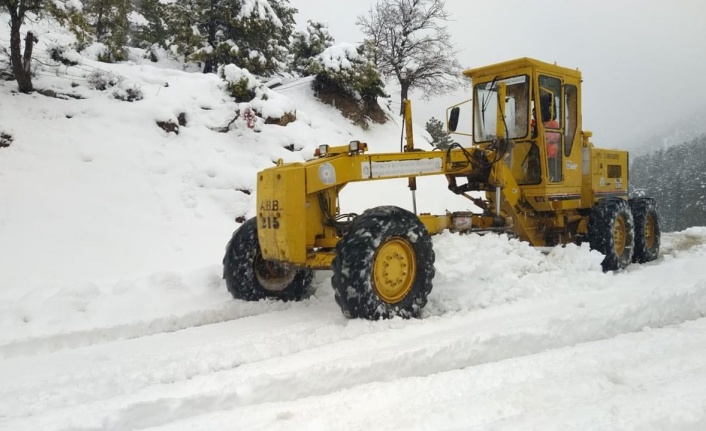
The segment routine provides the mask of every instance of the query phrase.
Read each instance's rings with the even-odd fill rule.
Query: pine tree
[[[698,139],[636,158],[631,163],[630,177],[632,196],[652,196],[658,203],[663,231],[682,230],[692,226],[706,226],[706,136]]]
[[[170,35],[169,45],[172,51],[184,57],[185,61],[198,61],[202,63],[204,73],[215,73],[219,66],[231,63],[256,75],[267,76],[286,70],[288,61],[290,38],[294,30],[294,16],[297,10],[291,7],[288,0],[178,0],[167,7],[166,20]]]
[[[130,29],[129,27],[128,16],[132,10],[131,5],[129,0],[87,0],[82,7],[87,21],[97,42],[103,43],[106,47],[106,51],[98,56],[99,61],[109,62],[122,61],[128,59],[128,47],[129,41],[128,36]]]
[[[244,14],[240,20],[233,23],[233,39],[240,47],[231,62],[241,67],[248,69],[252,74],[265,76],[288,69],[289,41],[293,33],[295,24],[294,16],[298,10],[291,7],[288,0],[267,0],[271,7],[271,11],[265,7],[260,9],[258,13],[253,12],[248,15]],[[265,15],[261,14],[264,9]],[[235,39],[236,35],[240,39]]]
[[[200,30],[208,18],[207,13],[211,4],[211,0],[178,0],[165,6],[165,23],[168,35],[164,42],[165,46],[174,56],[179,58],[185,63],[192,59],[192,55],[198,50],[203,49],[207,46],[206,37]]]
[[[80,51],[87,47],[94,39],[94,34],[91,26],[81,4],[66,0],[52,2],[48,4],[47,9],[50,15],[54,17],[62,26],[70,31],[76,38],[75,49]]]
[[[169,36],[166,25],[166,5],[158,0],[134,0],[133,3],[134,12],[144,19],[146,23],[131,23],[131,30],[132,37],[130,42],[131,46],[140,47],[146,49],[155,45],[164,45],[164,42]]]
[[[292,70],[303,76],[309,75],[308,69],[315,57],[320,54],[327,48],[333,45],[334,39],[329,32],[326,24],[309,20],[307,23],[307,29],[293,35],[293,41],[291,45],[292,63]]]
[[[444,150],[448,149],[453,142],[451,138],[445,130],[443,123],[439,120],[433,117],[425,124],[425,130],[428,132],[432,139],[430,144],[439,149]]]
[[[384,85],[376,68],[365,56],[361,47],[356,47],[351,44],[344,43],[328,48],[314,59],[308,70],[309,74],[316,75],[312,88],[317,92],[334,93],[340,96],[361,101],[368,106],[377,105],[377,97],[386,97],[384,90]]]

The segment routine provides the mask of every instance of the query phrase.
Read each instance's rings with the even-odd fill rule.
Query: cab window
[[[565,145],[565,156],[570,156],[576,133],[577,127],[578,112],[577,111],[578,102],[577,97],[577,87],[574,85],[565,85],[565,104],[566,108],[565,125],[566,136]]]
[[[529,78],[525,75],[515,76],[515,77],[499,79],[475,85],[474,90],[474,112],[473,133],[474,141],[478,143],[492,141],[497,137],[499,128],[507,129],[505,136],[511,139],[523,138],[528,135],[529,123]],[[505,85],[506,93],[505,102],[504,123],[498,124],[497,114],[498,104],[498,88],[501,83]]]
[[[545,127],[560,129],[562,125],[562,107],[561,80],[557,78],[543,75],[539,75],[539,80],[541,121],[545,124]]]

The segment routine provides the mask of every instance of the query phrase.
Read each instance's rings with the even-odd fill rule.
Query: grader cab
[[[602,265],[605,271],[622,269],[632,262],[647,262],[657,258],[660,240],[659,219],[653,198],[628,199],[628,152],[596,148],[590,141],[591,133],[581,129],[581,72],[527,58],[523,58],[463,72],[473,83],[471,114],[462,118],[460,105],[449,110],[448,129],[453,132],[464,118],[472,126],[470,147],[455,143],[441,151],[423,151],[414,147],[410,104],[405,104],[406,145],[401,153],[369,153],[367,144],[356,140],[341,146],[320,146],[313,159],[303,163],[281,163],[257,173],[257,215],[236,230],[226,248],[223,271],[227,286],[234,298],[256,300],[267,297],[289,300],[301,299],[312,279],[312,270],[331,269],[336,301],[346,316],[372,319],[418,316],[427,301],[435,271],[431,235],[448,229],[457,232],[505,232],[539,247],[584,242],[605,255]],[[340,213],[339,193],[348,183],[408,177],[410,189],[415,190],[417,176],[445,175],[450,192],[470,201],[480,210],[431,215],[392,206],[375,207],[353,217]]]

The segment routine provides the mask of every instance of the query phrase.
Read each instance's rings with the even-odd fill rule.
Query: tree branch
[[[444,0],[380,0],[368,11],[367,15],[358,17],[357,22],[366,36],[368,43],[375,47],[375,63],[382,75],[386,77],[394,77],[402,88],[403,95],[410,89],[420,89],[426,98],[433,94],[442,94],[455,88],[460,82],[460,65],[456,59],[457,52],[453,48],[445,23],[449,20],[450,15],[444,10]]]

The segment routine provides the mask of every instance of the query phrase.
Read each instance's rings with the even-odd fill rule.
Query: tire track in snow
[[[35,415],[47,410],[64,408],[79,404],[126,396],[134,392],[160,386],[177,384],[215,373],[229,371],[250,363],[293,354],[299,351],[355,338],[381,329],[380,325],[365,321],[350,321],[341,315],[337,307],[332,306],[314,313],[290,309],[235,320],[205,327],[196,327],[176,333],[162,333],[149,337],[96,345],[81,349],[63,351],[44,356],[10,358],[0,362],[0,418],[17,418]],[[384,322],[389,327],[398,327],[406,321]],[[62,364],[59,368],[47,366],[48,362]],[[283,322],[273,328],[266,323]]]
[[[506,309],[489,319],[478,319],[479,331],[469,330],[477,319],[469,316],[440,323],[441,329],[407,332],[403,329],[396,334],[372,334],[359,343],[340,343],[298,353],[285,358],[265,361],[253,365],[254,373],[246,367],[236,371],[236,376],[219,376],[226,384],[207,392],[136,403],[109,416],[102,425],[110,429],[138,428],[161,425],[188,417],[194,412],[189,406],[196,405],[206,407],[206,411],[220,411],[266,403],[288,401],[314,396],[320,396],[374,382],[385,382],[412,377],[420,377],[502,360],[614,337],[623,334],[641,331],[646,327],[658,328],[706,317],[706,282],[672,295],[647,294],[641,301],[630,303],[620,294],[607,305],[605,294],[586,295],[574,310],[561,310],[563,301],[551,301],[546,305],[517,307],[529,312],[526,317],[511,319],[506,325]],[[142,415],[144,411],[153,411],[160,420]]]
[[[306,308],[314,306],[317,301],[313,300],[296,303],[284,303],[272,300],[265,300],[257,302],[233,301],[222,307],[213,309],[198,310],[178,315],[171,315],[117,325],[25,338],[0,344],[0,360],[21,356],[30,356],[53,353],[60,350],[80,348],[98,344],[108,343],[120,340],[127,340],[174,332],[189,328],[210,325],[282,311],[291,308]]]
[[[133,394],[69,408],[28,419],[32,425],[46,429],[62,428],[58,417],[94,418],[83,423],[97,429],[136,429],[167,424],[196,415],[275,402],[284,402],[312,396],[320,396],[370,383],[426,376],[593,341],[611,338],[621,334],[641,331],[645,327],[658,328],[703,317],[706,313],[706,279],[691,285],[674,286],[667,290],[660,287],[637,287],[591,292],[543,301],[528,301],[478,312],[413,322],[396,329],[364,335],[351,340],[338,341],[302,350],[292,354],[251,362],[229,370],[197,376],[189,380],[162,387],[148,387]],[[99,417],[91,414],[96,411],[106,412]],[[642,272],[623,275],[634,278]],[[629,286],[641,286],[633,280]]]
[[[631,429],[703,429],[706,419],[703,404],[706,400],[706,377],[702,346],[706,343],[706,318],[680,325],[628,334],[589,343],[422,377],[407,378],[388,383],[376,382],[329,394],[288,401],[253,405],[222,413],[198,416],[164,426],[159,429],[224,429],[236,423],[240,430],[253,429],[283,430],[334,429],[360,430],[379,429],[406,429],[551,430],[622,429],[629,423]],[[376,403],[368,403],[369,397],[375,397]],[[450,406],[454,411],[453,416],[448,413]]]

